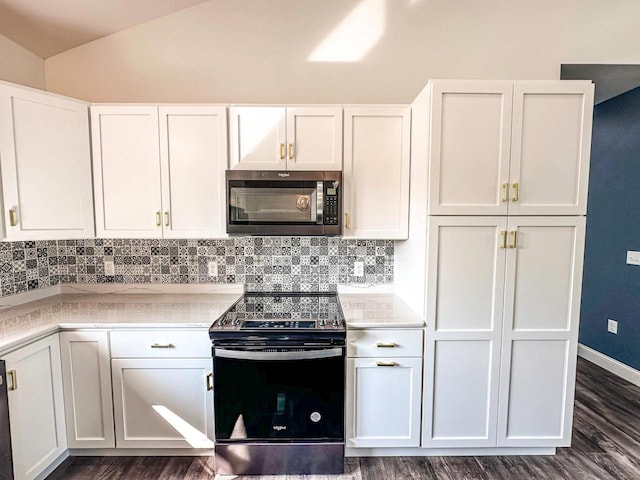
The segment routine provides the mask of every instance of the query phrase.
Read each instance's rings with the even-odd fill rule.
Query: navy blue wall
[[[640,87],[595,106],[590,173],[584,272],[579,342],[635,368],[640,370],[640,266],[626,265],[626,250],[640,251]],[[607,333],[607,318],[618,320],[618,335]]]

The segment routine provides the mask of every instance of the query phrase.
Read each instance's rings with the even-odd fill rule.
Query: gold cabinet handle
[[[345,228],[349,229],[350,227],[350,217],[348,213],[345,213],[344,216],[344,224]]]
[[[17,372],[14,370],[10,370],[8,371],[7,372],[7,376],[11,378],[11,384],[8,388],[9,391],[12,391],[17,390],[18,386],[17,381]]]
[[[161,226],[162,225],[161,218],[161,213],[162,212],[158,211],[156,213],[156,224],[157,226]]]
[[[385,343],[383,342],[377,342],[376,345],[377,348],[394,348],[398,345],[396,343],[392,342]]]
[[[206,376],[206,387],[207,391],[209,391],[213,390],[213,374],[212,372],[208,372]]]
[[[511,201],[515,202],[519,201],[519,183],[514,183],[513,182],[512,187],[514,191],[513,198],[512,196]]]
[[[514,231],[509,232],[512,238],[512,240],[510,244],[509,243],[508,248],[517,248],[517,230],[512,230]]]
[[[9,210],[10,227],[11,226],[17,226],[18,222],[17,214],[17,210],[14,208],[13,208]]]
[[[292,160],[293,158],[294,160],[294,154],[293,143],[288,143],[288,159]]]
[[[165,226],[169,226],[170,221],[169,212],[167,211],[164,212]]]
[[[171,344],[173,343],[169,343],[163,344],[155,343],[151,345],[150,348],[155,348],[162,349],[175,348],[175,345]]]
[[[509,184],[507,183],[503,183],[502,186],[502,194],[501,201],[503,202],[507,202],[509,198]]]
[[[376,366],[381,367],[395,367],[397,364],[394,362],[393,361],[389,362],[377,361],[376,364]]]
[[[279,146],[280,158],[281,160],[285,159],[285,147],[284,143],[280,143]]]
[[[500,235],[500,239],[499,248],[502,249],[506,248],[506,245],[507,233],[505,230],[501,230],[499,234]]]

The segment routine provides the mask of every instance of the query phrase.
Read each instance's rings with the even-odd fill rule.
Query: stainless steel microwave
[[[322,235],[333,236],[342,234],[342,171],[273,171],[227,170],[225,174],[226,180],[226,204],[227,234],[276,235]]]

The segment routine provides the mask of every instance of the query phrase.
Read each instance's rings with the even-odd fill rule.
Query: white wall
[[[429,0],[213,0],[95,41],[47,59],[44,63],[48,90],[97,102],[140,102],[351,103],[410,103],[430,78],[559,79],[560,63],[640,63],[640,2],[633,0],[604,1],[600,0],[494,0],[472,1]],[[330,57],[350,55],[355,58],[352,48],[363,46],[363,56],[352,62],[311,62],[308,57],[341,22],[347,22]]]
[[[0,80],[8,81],[40,89],[45,89],[45,72],[44,61],[34,54],[15,43],[4,36],[0,34]]]

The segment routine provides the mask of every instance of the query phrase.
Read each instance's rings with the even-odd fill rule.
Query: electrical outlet
[[[609,333],[617,334],[618,332],[618,322],[614,320],[610,319],[608,319],[607,324],[607,329]]]
[[[208,264],[208,275],[212,277],[214,277],[218,275],[218,269],[217,262],[215,261],[209,261]]]
[[[104,266],[105,276],[114,276],[115,274],[115,270],[114,261],[104,261]]]
[[[626,263],[632,265],[640,265],[640,252],[636,251],[627,251],[627,254]]]
[[[355,263],[354,261],[354,276],[359,277],[365,276],[364,275],[364,262],[360,261],[356,261]]]

